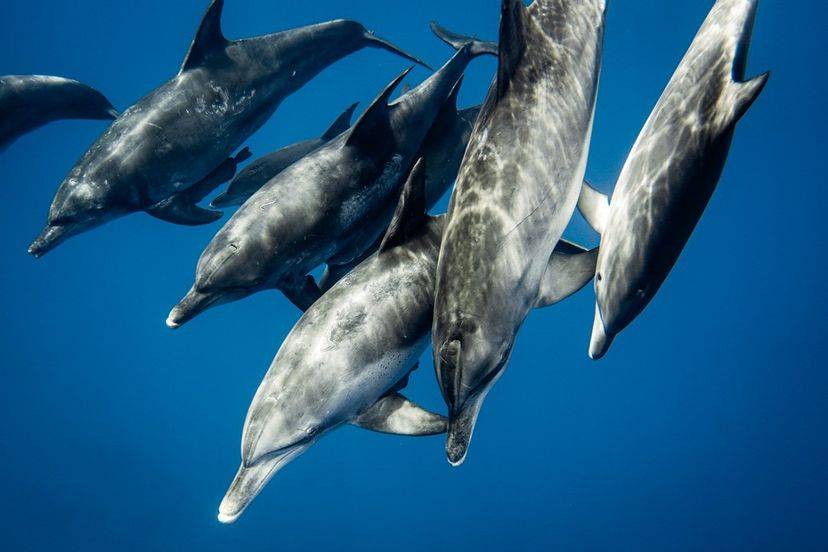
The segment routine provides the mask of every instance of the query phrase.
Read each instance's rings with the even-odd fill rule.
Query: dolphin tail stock
[[[392,43],[375,35],[372,31],[365,30],[364,37],[370,46],[392,52],[406,59],[424,67],[429,70],[433,71],[433,67],[422,60],[406,52]]]
[[[497,56],[499,53],[499,49],[496,43],[484,41],[472,36],[462,35],[451,31],[432,21],[430,24],[430,28],[435,35],[454,49],[459,50],[468,44],[470,48],[470,55],[475,56],[487,54]]]

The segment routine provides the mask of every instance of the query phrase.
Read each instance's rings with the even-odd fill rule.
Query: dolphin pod
[[[452,465],[464,460],[480,408],[488,392],[506,368],[519,329],[529,312],[544,297],[547,262],[575,210],[584,176],[598,86],[604,23],[604,0],[537,0],[527,9],[521,0],[503,1],[500,29],[500,48],[498,70],[465,153],[447,215],[447,225],[438,263],[433,330],[434,363],[440,387],[449,409],[450,427],[445,450]],[[446,40],[460,44],[457,35],[447,35]]]
[[[585,193],[580,202],[581,210],[594,228],[601,233],[601,250],[595,283],[596,310],[589,352],[591,358],[598,359],[605,355],[615,336],[635,319],[653,298],[674,265],[698,222],[721,176],[737,123],[764,89],[769,73],[745,82],[744,76],[757,0],[719,0],[703,24],[638,137],[622,169],[610,205],[594,193]]]
[[[98,91],[77,81],[60,77],[39,75],[9,75],[0,77],[0,152],[6,148],[19,137],[51,122],[66,119],[83,119],[102,120],[115,119],[119,114],[108,100]]]
[[[447,102],[452,102],[465,68],[476,57],[497,52],[497,45],[471,40],[460,48],[451,59],[425,81],[390,104],[388,99],[410,69],[397,76],[369,106],[350,130],[295,163],[274,177],[242,206],[216,235],[198,259],[195,282],[188,293],[170,312],[167,322],[171,328],[179,327],[208,308],[234,301],[268,289],[278,289],[304,311],[323,293],[309,272],[321,264],[348,265],[365,253],[383,233],[392,215],[404,176],[419,151],[429,130]]]
[[[61,184],[50,208],[47,225],[28,250],[38,258],[69,238],[131,212],[145,211],[157,217],[162,209],[159,204],[173,195],[197,184],[223,163],[244,141],[267,121],[285,98],[302,87],[325,68],[340,59],[365,47],[383,48],[419,63],[416,59],[369,32],[358,22],[339,20],[243,40],[227,40],[220,27],[224,0],[212,0],[178,74],[123,113],[85,154]],[[202,220],[182,219],[181,224],[210,223],[217,217],[204,209]],[[174,212],[167,212],[164,220],[178,223]]]
[[[594,280],[595,312],[588,356],[603,358],[614,340],[645,309],[668,276],[704,212],[722,174],[737,124],[767,85],[768,73],[745,81],[747,57],[758,0],[717,0],[640,132],[619,175],[611,200],[585,181],[604,45],[606,0],[502,0],[498,45],[432,25],[433,32],[456,51],[442,67],[391,102],[392,95],[412,68],[392,79],[351,126],[357,103],[345,110],[321,136],[284,147],[239,169],[253,154],[242,144],[266,122],[285,99],[334,62],[364,47],[380,48],[426,65],[352,21],[338,20],[244,40],[227,40],[221,31],[222,0],[212,0],[179,73],[119,116],[104,97],[80,83],[54,77],[0,77],[0,148],[27,131],[60,118],[117,118],[70,172],[57,191],[46,227],[29,250],[40,257],[68,238],[137,210],[178,225],[203,225],[222,218],[221,207],[240,206],[201,252],[190,289],[169,314],[166,325],[176,329],[212,307],[276,289],[303,311],[276,354],[249,407],[242,432],[241,465],[219,507],[218,520],[234,523],[277,472],[333,430],[347,424],[388,434],[418,436],[446,434],[444,452],[454,467],[465,461],[483,402],[508,365],[521,327],[531,311],[559,303]],[[426,410],[401,394],[429,344],[446,415]],[[483,105],[458,110],[458,97],[468,64],[482,55],[497,56],[497,70]],[[600,236],[600,247],[588,249],[562,239],[576,207]],[[430,217],[428,211],[454,186],[447,213]],[[228,187],[204,208],[199,204],[227,181]],[[318,284],[311,272],[324,264],[325,272]]]
[[[285,340],[254,397],[245,421],[242,442],[242,464],[219,509],[219,520],[227,524],[236,520],[269,480],[289,462],[304,452],[326,433],[348,422],[370,430],[403,435],[431,435],[446,432],[446,418],[423,410],[400,394],[428,343],[434,300],[436,268],[445,217],[427,217],[425,163],[421,159],[411,171],[393,218],[378,252],[353,270],[305,312]],[[582,288],[592,279],[598,250],[586,251],[574,245],[562,243],[548,261],[549,290],[555,289],[544,304],[552,304]]]

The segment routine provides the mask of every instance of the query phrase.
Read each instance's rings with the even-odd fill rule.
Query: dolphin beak
[[[75,234],[74,225],[47,225],[40,234],[28,248],[28,252],[37,259],[44,255]]]
[[[296,457],[305,451],[312,443],[305,444],[291,448],[282,453],[269,456],[249,466],[241,465],[239,470],[219,506],[218,521],[224,524],[234,523],[242,514],[264,487],[277,472]]]
[[[434,70],[431,66],[413,55],[409,54],[393,44],[375,35],[370,31],[366,31],[365,38],[371,46],[389,51],[420,65],[432,71]]]
[[[615,337],[608,335],[602,319],[599,307],[596,304],[595,315],[589,349],[589,355],[592,360],[600,360],[607,352]]]
[[[448,461],[453,467],[458,467],[465,461],[476,423],[485,395],[485,394],[474,396],[469,400],[459,412],[450,414],[450,419],[445,449]]]
[[[212,306],[221,298],[221,292],[201,292],[192,287],[185,297],[172,309],[166,321],[167,326],[172,329],[176,329],[192,319]]]

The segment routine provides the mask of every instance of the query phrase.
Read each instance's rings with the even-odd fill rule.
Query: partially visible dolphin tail
[[[406,52],[388,41],[376,36],[372,31],[367,31],[366,29],[364,36],[366,40],[371,46],[389,51],[409,60],[426,68],[433,71],[433,68],[428,64],[416,57]]]
[[[457,50],[468,44],[470,45],[470,54],[474,56],[486,54],[497,56],[499,52],[498,44],[491,42],[483,41],[475,37],[458,34],[447,29],[432,21],[429,26],[436,36],[452,47]]]

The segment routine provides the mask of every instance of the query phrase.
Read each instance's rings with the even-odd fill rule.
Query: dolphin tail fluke
[[[376,36],[372,31],[365,31],[365,38],[370,45],[377,48],[386,50],[396,54],[428,69],[434,71],[431,66],[420,59],[410,54],[388,41]]]
[[[445,433],[448,426],[447,419],[443,416],[429,411],[414,403],[399,393],[393,393],[384,397],[369,408],[353,421],[354,425],[377,432],[399,435],[412,436],[424,436]]]
[[[497,56],[499,52],[497,43],[484,41],[472,36],[463,35],[450,31],[432,20],[430,27],[433,33],[443,41],[458,51],[469,43],[470,47],[470,55],[475,56],[487,54]]]

